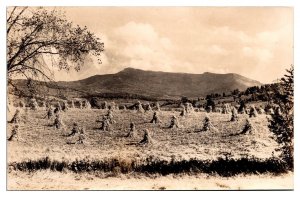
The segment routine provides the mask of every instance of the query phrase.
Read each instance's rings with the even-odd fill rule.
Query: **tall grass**
[[[174,159],[170,161],[160,160],[150,157],[142,161],[116,158],[112,158],[103,160],[91,160],[87,159],[77,160],[71,162],[51,160],[50,158],[46,157],[38,160],[30,160],[17,163],[10,163],[8,167],[12,170],[27,171],[31,172],[39,170],[44,170],[48,169],[61,172],[67,170],[78,173],[87,172],[95,172],[97,171],[119,173],[129,173],[133,172],[165,175],[183,173],[191,173],[193,174],[198,173],[217,174],[226,177],[241,174],[253,174],[270,173],[277,174],[284,173],[291,170],[283,161],[276,158],[263,159],[251,158],[232,159],[224,158],[220,158],[216,160],[199,160],[195,159],[176,161]]]

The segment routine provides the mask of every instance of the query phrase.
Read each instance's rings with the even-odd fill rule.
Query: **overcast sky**
[[[194,73],[212,72],[217,73],[237,73],[264,83],[269,83],[276,79],[281,77],[293,62],[293,9],[285,7],[255,7],[249,8],[235,7],[166,7],[162,8],[150,7],[69,7],[63,9],[66,13],[67,17],[76,24],[84,25],[102,39],[105,45],[105,51],[101,57],[103,63],[99,64],[91,58],[87,60],[85,65],[79,73],[73,72],[56,75],[56,80],[75,80],[98,74],[115,73],[127,67],[132,67],[147,70]]]

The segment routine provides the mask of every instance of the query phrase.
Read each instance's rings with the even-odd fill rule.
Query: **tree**
[[[273,102],[278,106],[275,111],[275,112],[271,117],[269,121],[269,126],[270,130],[274,133],[276,137],[276,141],[281,145],[281,150],[282,152],[281,157],[287,164],[290,169],[293,169],[293,157],[294,159],[293,150],[294,126],[294,68],[292,64],[291,68],[286,70],[288,72],[280,80],[276,89],[274,89],[274,93]]]
[[[238,109],[238,113],[241,113],[245,112],[246,108],[246,104],[244,100],[240,100],[240,105]]]
[[[210,109],[208,108],[211,107],[212,111],[215,111],[216,106],[215,103],[211,97],[208,97],[206,101],[206,105],[205,110],[206,110]]]
[[[71,22],[68,21],[63,13],[56,9],[45,8],[41,7],[37,8],[19,7],[15,7],[11,8],[8,8],[7,21],[7,63],[8,81],[11,85],[11,78],[15,76],[22,76],[28,79],[35,78],[47,80],[51,80],[51,71],[50,66],[58,68],[62,70],[70,70],[71,68],[79,71],[86,56],[91,55],[98,57],[98,60],[101,64],[100,55],[104,50],[104,43],[85,27],[76,26]],[[45,63],[48,58],[50,65]]]

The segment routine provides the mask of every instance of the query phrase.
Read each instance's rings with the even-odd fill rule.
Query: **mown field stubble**
[[[114,110],[113,114],[115,122],[111,127],[110,131],[99,130],[101,124],[97,121],[109,110],[97,109],[70,109],[65,112],[61,112],[64,128],[56,129],[52,126],[54,119],[46,119],[46,109],[30,110],[26,109],[22,112],[18,138],[19,139],[7,142],[8,154],[9,189],[42,189],[48,189],[55,188],[60,189],[76,187],[76,185],[56,187],[51,184],[31,184],[33,187],[26,188],[24,180],[31,181],[36,178],[47,182],[50,177],[49,173],[59,177],[59,180],[65,183],[64,176],[71,176],[74,180],[86,182],[88,180],[92,185],[96,182],[101,180],[108,181],[106,186],[102,184],[88,189],[109,189],[113,187],[108,183],[117,177],[127,181],[137,177],[154,178],[153,185],[146,182],[142,188],[136,184],[136,188],[159,189],[154,187],[154,183],[166,176],[171,177],[170,183],[175,180],[180,179],[184,176],[188,176],[187,170],[182,170],[183,173],[174,173],[162,173],[166,168],[172,172],[172,166],[165,162],[179,162],[178,166],[187,164],[192,165],[187,161],[212,161],[232,159],[237,160],[244,158],[252,158],[264,160],[276,157],[279,153],[275,151],[278,147],[267,127],[267,115],[261,115],[250,119],[255,130],[249,134],[239,134],[244,126],[248,115],[239,114],[239,120],[235,122],[230,122],[231,114],[212,113],[208,114],[213,125],[218,130],[212,131],[200,131],[203,126],[203,121],[206,116],[206,112],[194,112],[183,117],[176,111],[161,111],[157,112],[162,123],[156,124],[150,123],[154,112],[139,113],[133,110]],[[52,171],[52,166],[42,171],[38,170],[20,171],[11,166],[18,163],[45,160],[57,161],[55,162],[65,162],[65,168],[60,172]],[[84,144],[75,143],[78,136],[65,137],[70,133],[74,122],[86,128]],[[145,128],[147,128],[153,140],[153,144],[143,145],[138,144],[143,138]],[[137,135],[133,138],[127,137],[130,121],[136,124]],[[179,128],[169,129],[170,120],[173,115],[178,116]],[[99,161],[106,165],[104,172],[98,169],[93,171],[93,161]],[[87,163],[91,166],[82,169],[81,174],[75,164],[70,167],[71,162]],[[125,189],[134,189],[130,187],[119,187],[125,184],[121,182],[114,188]],[[138,165],[150,164],[153,160],[156,164],[142,168]],[[192,184],[179,189],[194,189],[194,184]],[[12,130],[13,124],[8,123],[8,132]],[[222,189],[241,189],[242,185],[238,187]],[[204,189],[207,187],[198,185],[198,189]],[[212,177],[219,176],[212,171]],[[135,165],[139,171],[134,173]],[[235,179],[242,178],[233,176],[228,175]],[[19,178],[20,174],[24,176],[22,180]],[[204,174],[199,170],[199,176]],[[197,180],[202,180],[206,175]],[[126,165],[125,171],[122,165]],[[275,183],[274,188],[279,187]],[[221,190],[222,187],[215,186]],[[106,164],[111,162],[115,164]],[[194,177],[195,173],[190,178]]]
[[[266,115],[259,115],[258,117],[250,119],[255,129],[254,133],[243,135],[238,135],[244,126],[247,115],[239,115],[239,120],[235,122],[230,122],[230,114],[210,113],[211,123],[218,129],[214,131],[199,132],[203,125],[203,120],[205,116],[205,112],[195,112],[184,117],[179,117],[179,112],[165,111],[157,112],[162,123],[156,124],[150,123],[153,112],[138,113],[132,110],[117,110],[113,112],[115,122],[111,127],[111,131],[104,131],[100,130],[100,123],[96,121],[99,120],[101,116],[106,114],[108,110],[100,110],[96,109],[90,110],[71,109],[62,113],[62,118],[66,128],[56,129],[52,126],[54,119],[49,120],[45,118],[46,110],[39,109],[38,111],[26,110],[23,112],[19,135],[17,141],[12,141],[8,143],[8,162],[17,162],[28,159],[36,159],[48,156],[52,159],[64,159],[73,160],[88,157],[98,159],[109,157],[140,158],[147,157],[151,155],[160,159],[170,160],[172,156],[177,160],[195,158],[203,160],[208,159],[216,159],[225,155],[234,158],[249,157],[266,158],[271,157],[276,154],[277,143],[272,139],[272,134],[268,131]],[[67,142],[76,141],[75,137],[65,137],[66,134],[71,133],[71,129],[74,122],[86,128],[84,144],[68,144]],[[144,131],[147,127],[154,141],[152,145],[142,146],[137,144],[143,137]],[[129,138],[125,137],[129,130],[129,122],[134,122],[136,126],[137,136],[133,138]],[[172,114],[178,117],[180,128],[172,129],[168,128]],[[12,124],[8,124],[8,132],[11,131]]]

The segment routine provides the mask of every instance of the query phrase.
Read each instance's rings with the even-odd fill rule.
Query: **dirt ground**
[[[85,174],[65,173],[45,171],[39,171],[34,173],[17,172],[9,173],[8,178],[8,190],[250,190],[293,189],[293,174],[291,173],[285,174],[281,176],[273,176],[269,174],[259,175],[249,175],[243,176],[241,175],[228,178],[216,176],[208,176],[204,174],[194,175],[196,176],[182,175],[157,176],[155,179],[140,175],[133,176],[129,175],[121,175],[118,177],[112,177],[100,178],[93,175]]]

